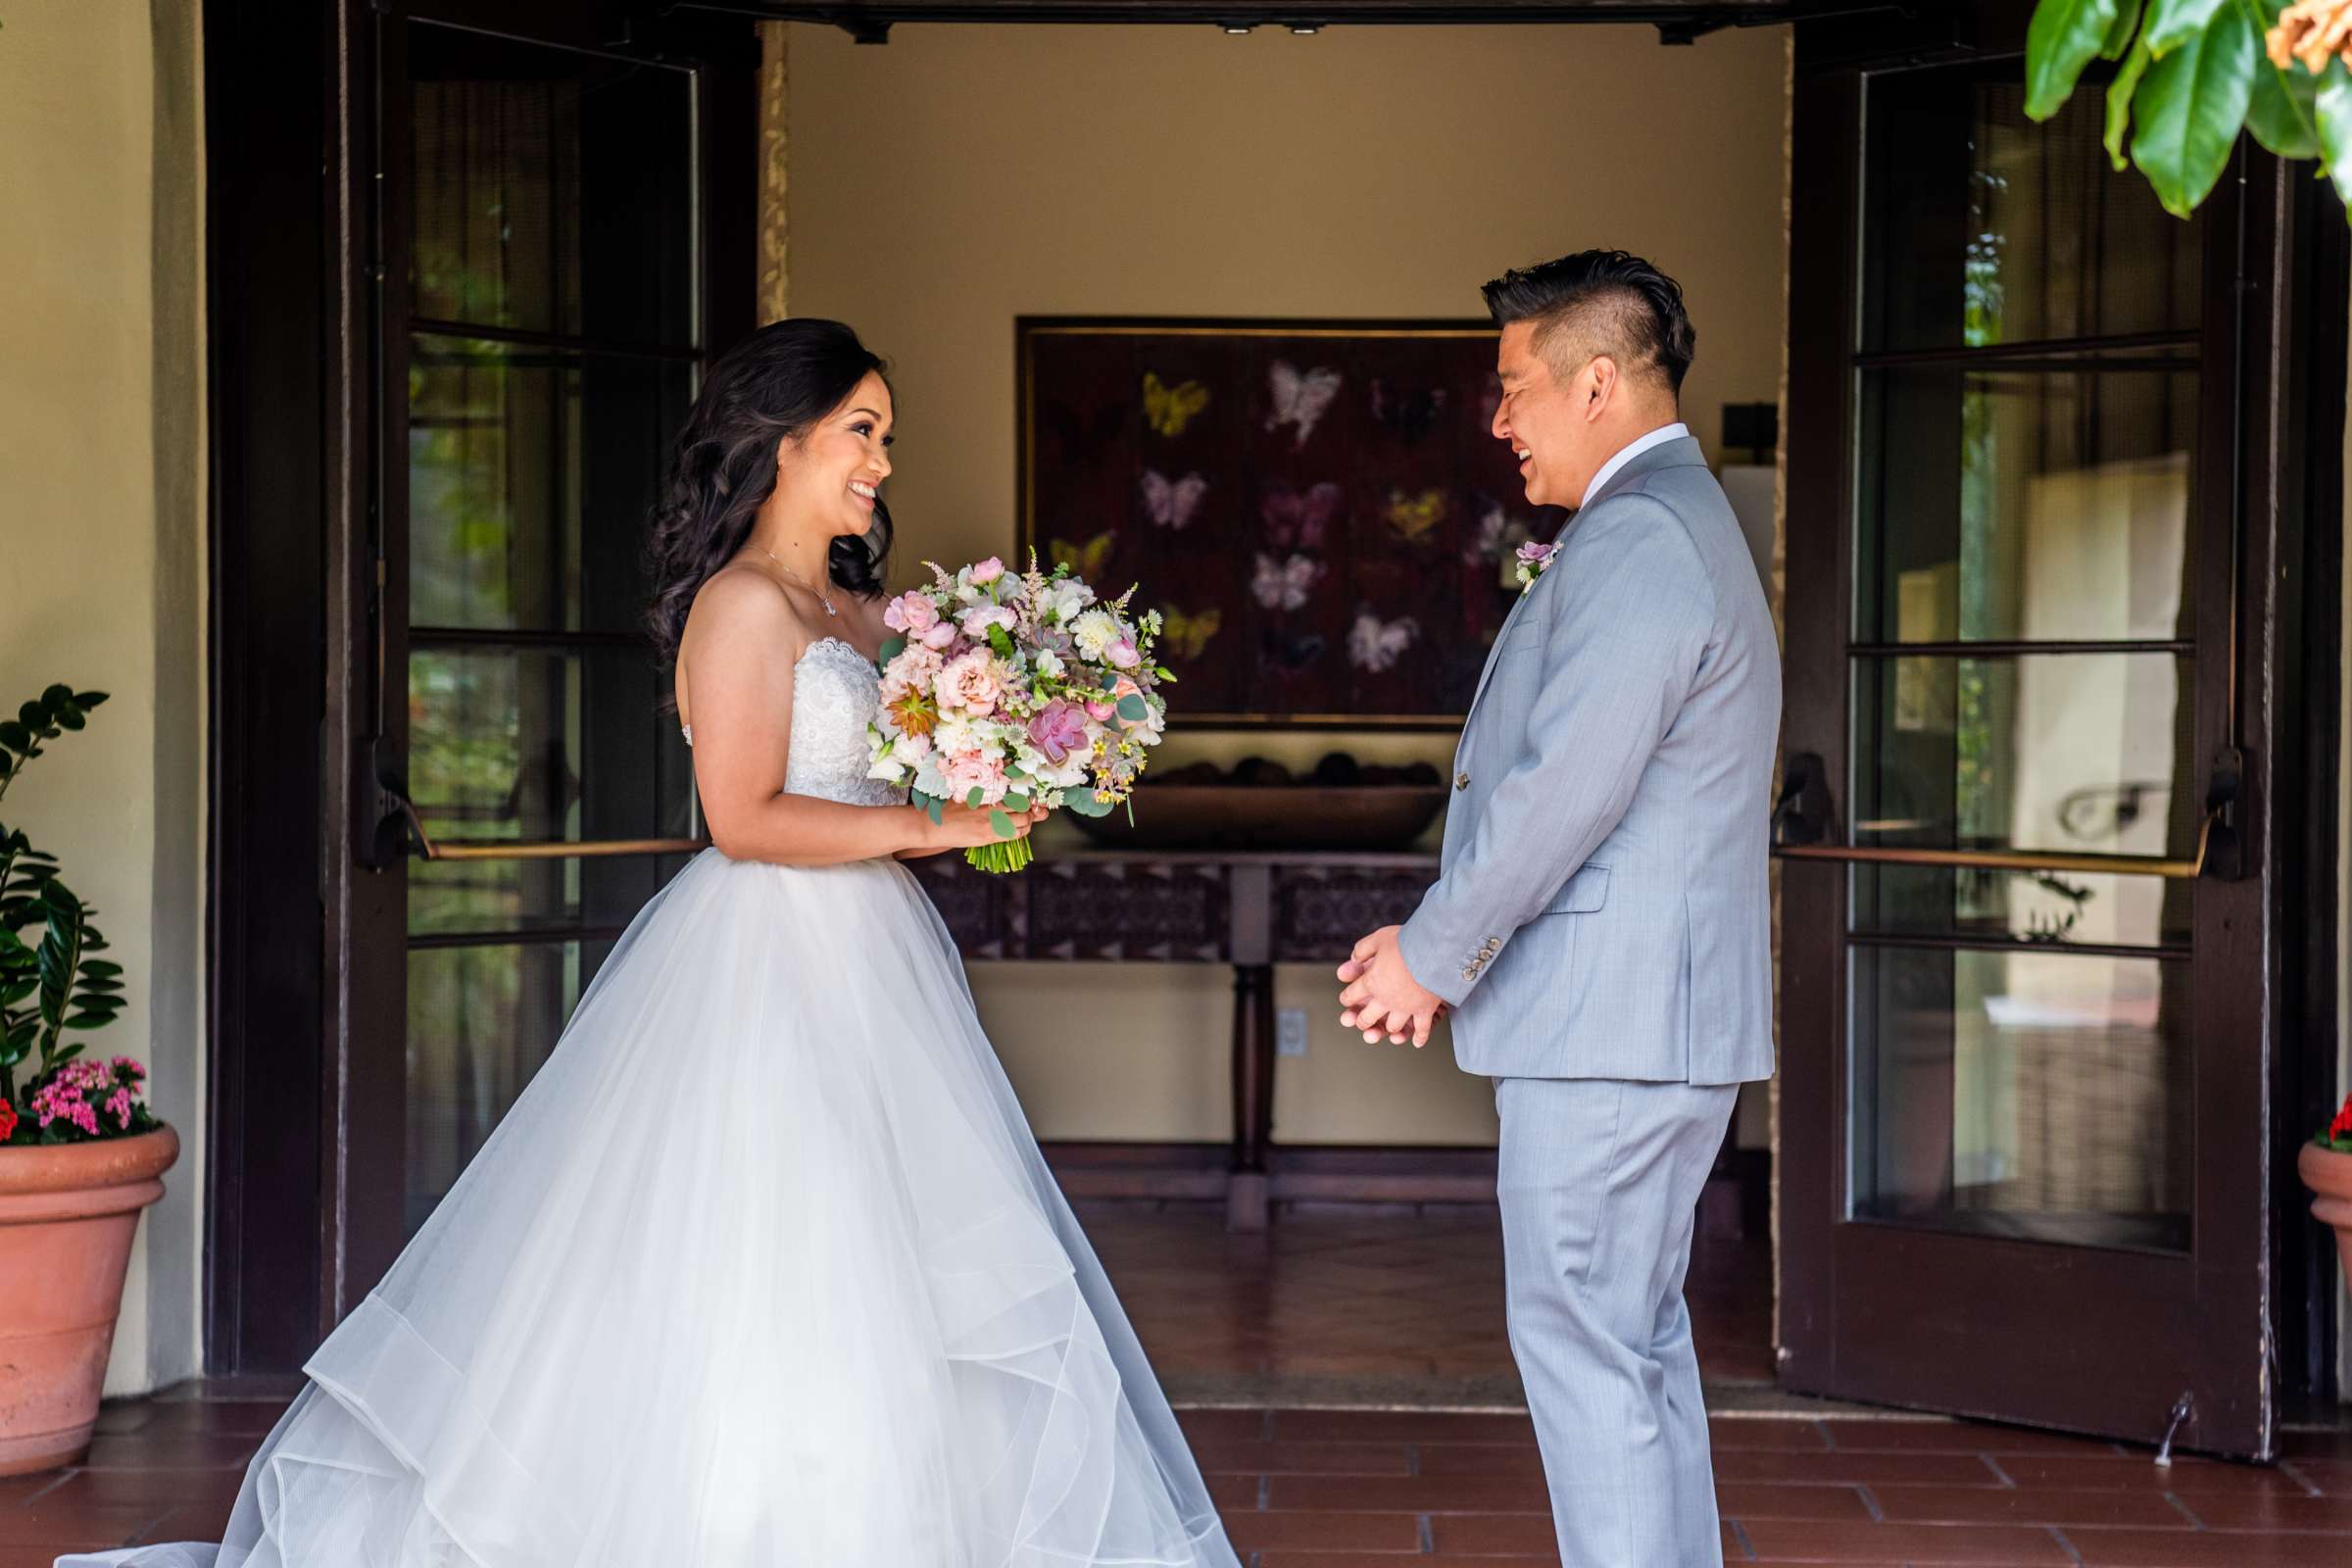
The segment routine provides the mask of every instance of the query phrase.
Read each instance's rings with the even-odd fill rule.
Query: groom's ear
[[[1617,390],[1620,378],[1616,361],[1607,355],[1599,355],[1590,361],[1581,375],[1577,390],[1582,412],[1588,419],[1597,418],[1607,406],[1613,393]]]

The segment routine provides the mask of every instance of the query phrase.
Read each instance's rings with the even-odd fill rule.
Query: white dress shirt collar
[[[1579,503],[1579,509],[1588,504],[1606,482],[1637,457],[1669,441],[1690,436],[1690,432],[1685,423],[1677,421],[1653,429],[1628,443],[1610,458],[1593,476]]]

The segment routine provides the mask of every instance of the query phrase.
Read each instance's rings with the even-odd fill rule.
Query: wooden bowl
[[[1072,823],[1089,838],[1107,847],[1143,849],[1298,850],[1394,850],[1406,848],[1426,830],[1445,804],[1448,791],[1442,785],[1326,787],[1311,785],[1195,785],[1144,783],[1134,792],[1132,827],[1125,807],[1098,819],[1067,813]]]

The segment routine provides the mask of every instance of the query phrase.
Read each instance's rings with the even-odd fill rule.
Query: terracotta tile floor
[[[1713,1424],[1726,1562],[2169,1568],[2352,1565],[2352,1432],[2289,1432],[2280,1464],[2265,1469],[2185,1459],[2162,1472],[2138,1449],[2014,1429],[1936,1420],[1726,1414]],[[1266,1238],[1226,1238],[1213,1219],[1180,1213],[1089,1213],[1087,1223],[1167,1382],[1306,1376],[1444,1378],[1456,1362],[1483,1377],[1502,1360],[1498,1269],[1480,1262],[1492,1245],[1492,1216],[1433,1214],[1374,1219],[1293,1216]],[[1411,1559],[1434,1568],[1555,1562],[1533,1430],[1523,1413],[1237,1407],[1185,1409],[1181,1416],[1248,1568],[1371,1568]],[[296,1385],[284,1381],[184,1387],[108,1407],[88,1461],[69,1472],[0,1481],[0,1568],[45,1568],[57,1552],[166,1539],[218,1538],[248,1459]],[[1770,1364],[1753,1250],[1727,1246],[1693,1266],[1692,1302],[1706,1363],[1740,1377]]]
[[[1523,1404],[1506,1336],[1499,1228],[1494,1209],[1449,1205],[1368,1216],[1333,1209],[1283,1213],[1262,1236],[1230,1235],[1214,1210],[1095,1203],[1080,1207],[1082,1220],[1172,1398],[1182,1402],[1289,1405],[1302,1403]],[[1770,1384],[1773,1375],[1770,1245],[1756,1242],[1705,1242],[1695,1248],[1687,1289],[1701,1366],[1712,1386]]]

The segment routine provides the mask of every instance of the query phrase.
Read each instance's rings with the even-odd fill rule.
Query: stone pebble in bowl
[[[1096,819],[1069,814],[1071,820],[1087,837],[1106,846],[1141,849],[1298,850],[1365,851],[1404,849],[1421,836],[1447,800],[1442,773],[1427,761],[1398,765],[1360,762],[1345,754],[1331,753],[1301,779],[1277,760],[1245,757],[1229,770],[1202,761],[1146,776],[1133,793],[1133,824],[1124,808]]]

